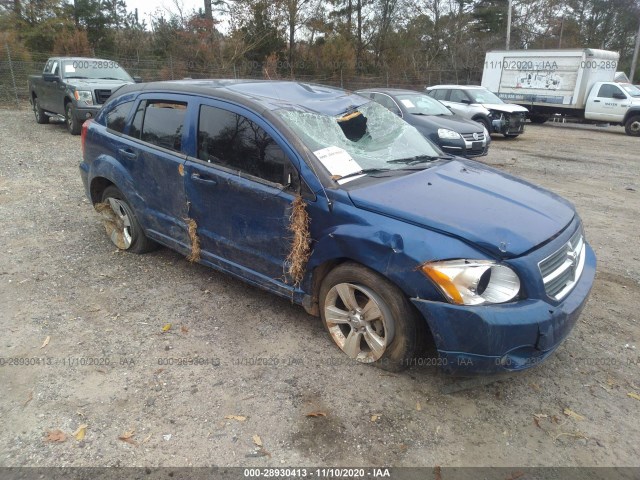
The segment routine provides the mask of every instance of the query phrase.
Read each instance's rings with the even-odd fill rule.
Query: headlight
[[[485,260],[471,260],[461,259],[455,260],[427,263],[421,266],[421,270],[435,283],[450,302],[461,305],[475,305],[501,303],[507,302],[515,298],[520,290],[520,281],[516,273],[509,267]]]
[[[440,128],[438,130],[438,134],[439,138],[444,139],[456,139],[461,138],[460,134],[452,130]]]
[[[93,102],[92,95],[91,91],[75,91],[74,94],[76,100],[85,102],[88,105],[93,105]]]

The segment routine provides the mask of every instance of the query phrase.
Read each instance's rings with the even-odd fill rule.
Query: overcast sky
[[[127,9],[132,12],[137,8],[139,16],[139,21],[145,20],[148,26],[151,24],[150,17],[154,12],[158,11],[163,12],[167,17],[169,12],[177,14],[179,9],[178,6],[183,10],[183,14],[187,14],[193,10],[197,10],[200,8],[204,8],[204,0],[158,0],[151,2],[143,0],[125,0],[127,5]]]

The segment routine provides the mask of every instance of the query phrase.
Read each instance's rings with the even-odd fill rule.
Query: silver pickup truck
[[[54,57],[47,60],[42,75],[31,75],[28,81],[29,85],[30,99],[37,123],[42,124],[48,123],[51,117],[64,119],[70,133],[77,136],[80,132],[82,124],[86,119],[93,118],[112,93],[123,85],[142,81],[137,77],[132,77],[116,62],[109,60],[92,58],[72,57]]]

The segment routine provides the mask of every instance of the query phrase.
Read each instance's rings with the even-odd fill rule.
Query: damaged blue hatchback
[[[522,370],[547,358],[569,334],[586,302],[595,274],[596,257],[585,239],[581,222],[571,203],[529,183],[473,161],[447,155],[400,118],[373,101],[336,88],[294,82],[274,81],[188,80],[123,86],[113,95],[93,121],[85,122],[82,131],[83,161],[79,167],[88,197],[103,217],[107,235],[121,249],[141,254],[160,244],[187,255],[190,259],[230,274],[301,304],[310,314],[320,316],[332,340],[349,358],[396,371],[413,364],[420,330],[431,332],[439,356],[435,363],[447,371],[464,374]]]

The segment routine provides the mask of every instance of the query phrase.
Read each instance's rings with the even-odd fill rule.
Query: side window
[[[156,100],[146,102],[146,105],[140,138],[141,140],[158,146],[164,148],[176,151],[181,151],[184,119],[187,107],[187,103],[183,102],[179,102]]]
[[[269,134],[252,121],[238,114],[217,108],[204,105],[200,109],[198,133],[198,158],[209,163],[214,163],[235,170],[275,183],[284,185],[289,184],[289,175],[293,183],[298,180],[286,155]]]
[[[452,102],[463,103],[463,101],[465,101],[469,102],[469,99],[463,90],[457,89],[453,89],[451,90],[450,101]]]
[[[54,61],[50,60],[46,63],[43,73],[51,73],[51,69],[53,65],[53,62]]]
[[[623,93],[617,86],[613,85],[606,84],[601,86],[599,92],[598,91],[598,96],[602,98],[614,98],[614,94],[619,93],[617,94],[621,94]]]
[[[434,90],[431,90],[430,93],[431,96],[438,100],[446,100],[448,90],[444,89],[438,89]]]
[[[106,117],[106,124],[107,128],[111,130],[119,133],[123,133],[130,112],[133,105],[133,101],[129,101],[118,105],[109,112]]]
[[[51,74],[55,74],[60,75],[59,71],[58,70],[58,65],[59,65],[58,61],[53,61],[51,67]]]
[[[375,93],[373,97],[375,101],[379,103],[388,109],[393,113],[399,116],[402,116],[401,112],[399,108],[393,99],[387,95]]]

